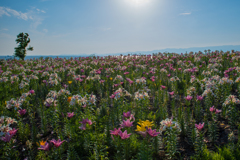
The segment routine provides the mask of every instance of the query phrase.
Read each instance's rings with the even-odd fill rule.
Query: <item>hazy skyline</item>
[[[167,48],[184,48],[213,46],[232,45],[240,45],[240,33],[239,29],[240,21],[239,17],[240,13],[239,7],[240,1],[236,0],[213,0],[209,1],[205,0],[109,0],[73,0],[69,1],[63,0],[38,0],[34,1],[18,0],[2,0],[0,3],[0,55],[12,55],[14,52],[14,47],[18,47],[15,41],[17,35],[21,32],[28,33],[31,40],[30,45],[34,47],[34,51],[26,53],[28,55],[51,55],[74,54],[90,54],[94,53],[101,54],[105,54],[127,52],[146,51],[159,50]]]

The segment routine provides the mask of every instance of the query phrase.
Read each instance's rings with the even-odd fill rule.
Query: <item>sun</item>
[[[143,6],[150,2],[150,0],[126,0],[130,5],[137,6]]]

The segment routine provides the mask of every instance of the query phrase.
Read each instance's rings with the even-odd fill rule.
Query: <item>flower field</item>
[[[124,160],[132,159],[136,160],[171,159],[237,159],[240,155],[240,114],[239,110],[240,104],[240,52],[236,51],[228,52],[217,51],[205,53],[191,53],[186,54],[164,53],[149,55],[108,56],[102,57],[81,57],[73,59],[52,58],[27,60],[0,60],[0,159],[49,160],[55,159],[84,160]]]

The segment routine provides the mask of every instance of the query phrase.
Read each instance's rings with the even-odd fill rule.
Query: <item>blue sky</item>
[[[29,33],[31,41],[30,45],[34,47],[34,51],[26,53],[29,55],[50,55],[73,54],[90,54],[94,53],[101,54],[106,54],[126,52],[146,51],[157,50],[167,48],[181,48],[213,46],[230,45],[240,45],[240,12],[239,8],[240,4],[240,0],[73,0],[69,1],[65,0],[36,0],[32,1],[28,0],[0,0],[0,55],[12,55],[17,45],[15,41],[17,35],[21,32]]]

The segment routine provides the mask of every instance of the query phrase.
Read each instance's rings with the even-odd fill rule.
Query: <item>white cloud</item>
[[[0,7],[0,18],[3,14],[4,15],[10,16],[11,15],[7,13],[4,7]]]
[[[43,29],[43,30],[46,34],[48,31],[47,29]]]
[[[38,12],[47,13],[43,10],[41,10],[37,8],[36,9]]]
[[[4,7],[0,7],[0,16],[4,15],[11,16],[11,15],[16,17],[20,19],[27,20],[29,19],[29,17],[28,13],[22,13],[21,11],[17,11],[10,8]]]
[[[192,13],[190,12],[186,12],[184,13],[180,13],[180,15],[190,15]]]

